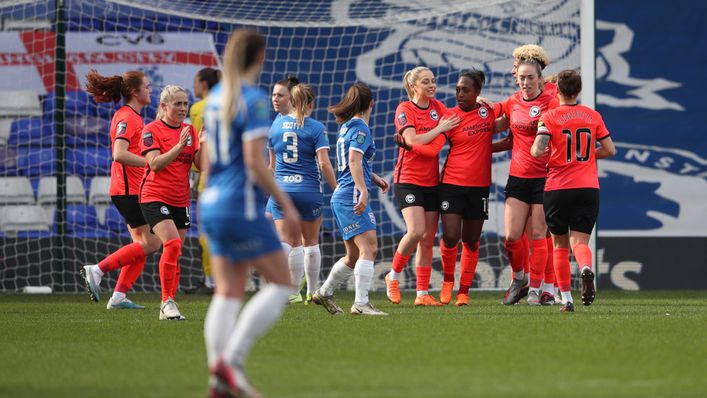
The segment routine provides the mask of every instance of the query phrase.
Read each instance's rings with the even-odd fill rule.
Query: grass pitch
[[[372,302],[391,316],[367,318],[348,315],[332,317],[319,306],[289,305],[282,320],[256,346],[247,365],[251,380],[267,397],[451,397],[458,396],[497,397],[519,396],[548,398],[554,396],[619,397],[660,396],[707,397],[707,293],[703,291],[630,293],[599,291],[595,303],[589,308],[578,303],[575,314],[560,314],[558,306],[530,308],[524,303],[509,308],[499,304],[501,292],[472,292],[470,307],[417,308],[412,305],[413,293],[403,294],[403,304],[393,307],[381,292],[372,294]],[[93,304],[86,295],[0,295],[0,397],[159,397],[172,398],[205,396],[208,378],[203,341],[203,321],[210,296],[181,296],[177,298],[187,322],[158,322],[159,296],[151,294],[132,294],[131,299],[148,307],[144,311],[107,311],[104,302]],[[347,311],[354,297],[351,292],[336,295],[341,306]]]

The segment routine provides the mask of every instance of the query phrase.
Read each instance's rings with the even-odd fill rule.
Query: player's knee
[[[142,239],[139,243],[141,246],[146,255],[147,255],[151,254],[155,252],[160,249],[161,243],[158,239],[145,238],[147,239]]]
[[[523,231],[518,232],[512,231],[506,231],[505,237],[505,241],[509,242],[513,242],[521,240],[523,235]]]
[[[359,258],[363,260],[369,260],[373,261],[376,258],[378,250],[377,247],[373,246],[375,247],[371,247],[364,249],[366,250],[361,250]]]
[[[348,254],[343,258],[344,264],[346,264],[349,268],[353,268],[357,260],[358,262],[359,257],[359,253],[354,253],[356,254],[350,253],[352,254]]]
[[[531,239],[534,240],[536,240],[545,239],[547,234],[545,230],[539,231],[537,231],[534,229],[531,235]]]
[[[418,242],[423,239],[424,235],[425,237],[425,232],[424,227],[412,226],[412,227],[408,229],[407,234],[410,240],[414,242]]]
[[[443,244],[448,248],[453,248],[457,246],[459,241],[460,237],[458,233],[444,233],[442,238],[443,240]]]
[[[423,234],[422,239],[418,242],[420,243],[418,244],[424,248],[432,248],[434,245],[434,241],[435,233],[429,232],[427,232]]]

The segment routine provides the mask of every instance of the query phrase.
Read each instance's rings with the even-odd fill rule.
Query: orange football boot
[[[388,273],[384,278],[386,286],[386,291],[388,299],[394,304],[400,304],[401,298],[399,287],[399,280],[391,280]]]
[[[458,307],[465,306],[469,305],[469,298],[468,294],[465,294],[459,293],[456,298],[456,304],[454,304]]]
[[[414,304],[416,306],[430,306],[434,307],[443,306],[443,304],[439,302],[431,295],[428,294],[426,295],[416,297]]]
[[[440,293],[440,297],[439,300],[442,304],[446,305],[449,304],[452,298],[453,290],[454,286],[454,282],[443,281],[443,285]]]

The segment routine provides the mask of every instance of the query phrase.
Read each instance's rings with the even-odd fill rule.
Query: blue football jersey
[[[358,203],[358,193],[355,189],[355,184],[349,166],[349,150],[359,151],[363,156],[362,165],[365,183],[369,190],[372,186],[372,168],[370,163],[375,153],[376,148],[369,127],[360,119],[354,118],[341,125],[336,144],[337,169],[338,173],[337,182],[337,188],[332,196],[332,201],[350,203]]]
[[[286,115],[276,120],[273,124],[269,138],[269,146],[276,154],[275,169],[275,179],[278,185],[286,192],[321,192],[321,175],[317,158],[317,151],[330,148],[324,124],[306,116],[303,126],[296,126],[296,118]]]
[[[201,197],[202,212],[210,211],[227,213],[232,212],[240,213],[248,220],[263,212],[265,197],[262,191],[248,175],[243,158],[243,142],[268,136],[271,123],[270,114],[270,100],[267,94],[255,86],[244,84],[242,90],[237,114],[228,127],[221,124],[222,88],[220,84],[214,87],[209,95],[204,113],[204,125],[208,138],[208,151],[211,165],[206,189]]]

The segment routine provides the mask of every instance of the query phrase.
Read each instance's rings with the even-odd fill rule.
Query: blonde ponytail
[[[297,126],[304,126],[305,117],[309,115],[310,111],[310,106],[313,102],[315,98],[312,86],[307,84],[298,84],[292,88],[291,93],[292,110],[295,116]]]

